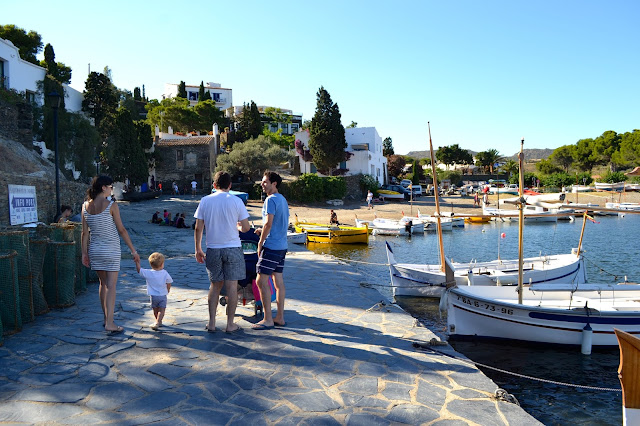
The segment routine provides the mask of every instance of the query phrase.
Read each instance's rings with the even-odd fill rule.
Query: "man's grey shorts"
[[[150,295],[151,308],[166,308],[167,302],[167,295],[161,296]]]
[[[246,276],[246,270],[243,251],[241,247],[235,248],[216,248],[218,249],[207,248],[206,255],[206,267],[210,282],[217,282],[225,280],[243,280]]]

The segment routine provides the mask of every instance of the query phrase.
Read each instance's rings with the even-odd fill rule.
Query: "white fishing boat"
[[[524,208],[525,221],[533,223],[540,223],[545,222],[556,223],[558,218],[556,214],[548,208],[534,205],[526,205]],[[483,206],[483,215],[494,216],[496,220],[509,221],[513,220],[517,222],[519,211],[514,209],[505,209]]]
[[[614,328],[640,335],[640,284],[585,284],[573,282],[568,283],[536,284],[525,287],[526,281],[524,277],[525,261],[522,257],[524,216],[521,212],[519,216],[519,242],[518,283],[517,287],[480,286],[458,285],[448,288],[441,301],[441,306],[447,306],[447,331],[450,337],[506,339],[549,344],[580,345],[583,354],[590,354],[592,346],[613,346],[617,344]],[[521,144],[520,159],[520,170],[523,170],[523,149]],[[584,233],[586,220],[584,220],[582,229]]]
[[[614,209],[630,211],[640,211],[640,203],[622,202],[606,202],[604,206],[608,209]]]
[[[617,345],[614,327],[640,336],[640,285],[592,284],[569,285],[553,284],[549,285],[533,285],[522,289],[520,303],[517,287],[499,287],[459,286],[449,289],[443,302],[447,307],[447,331],[450,337],[463,337],[505,339],[544,343],[571,345],[608,346]]]
[[[447,280],[440,264],[419,264],[397,263],[392,249],[387,242],[387,253],[392,287],[394,296],[430,297],[435,298],[440,297],[445,291]],[[585,283],[587,279],[583,258],[577,255],[575,248],[571,254],[563,254],[533,257],[524,259],[524,279],[526,283],[539,284],[545,283],[549,284],[570,282]],[[463,286],[516,286],[518,281],[518,259],[513,260],[495,260],[483,262],[472,261],[467,263],[455,262],[449,262],[453,270],[456,285]]]
[[[596,191],[597,190],[606,191],[620,191],[624,190],[625,182],[608,183],[604,182],[596,182],[594,183]]]
[[[441,214],[440,219],[440,224],[443,231],[451,231],[455,227],[464,227],[464,218],[452,217],[447,214]],[[418,211],[417,217],[424,222],[429,223],[427,230],[437,231],[437,223],[438,225],[437,215],[429,215],[421,214],[419,210]]]
[[[298,244],[305,244],[307,241],[307,233],[305,232],[294,232],[288,231],[287,234],[287,240],[289,243]]]
[[[370,221],[363,220],[356,218],[356,226],[361,227],[365,226],[366,223],[372,231],[372,235],[408,235],[411,233],[415,234],[424,233],[424,224],[420,222],[412,223],[405,221],[388,219],[376,218]]]
[[[624,188],[625,191],[640,191],[640,183],[625,183]]]
[[[590,192],[594,191],[594,187],[586,185],[572,185],[571,190],[572,193],[589,192]]]

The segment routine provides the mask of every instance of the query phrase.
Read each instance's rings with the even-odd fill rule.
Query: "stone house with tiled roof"
[[[164,193],[171,192],[172,182],[176,182],[182,193],[186,187],[189,192],[194,179],[198,184],[198,193],[206,193],[210,192],[217,157],[218,135],[179,137],[171,134],[171,138],[157,138],[154,147],[156,156],[155,175],[156,182],[162,182]]]

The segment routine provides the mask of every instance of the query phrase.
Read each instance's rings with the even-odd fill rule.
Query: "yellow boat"
[[[308,241],[311,242],[337,244],[367,244],[369,231],[368,226],[362,227],[327,225],[314,223],[296,222],[295,225],[296,232],[306,232]]]
[[[485,216],[472,216],[470,217],[466,217],[465,220],[466,223],[475,224],[487,223],[491,221],[491,217]]]

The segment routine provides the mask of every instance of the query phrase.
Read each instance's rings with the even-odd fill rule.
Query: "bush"
[[[576,175],[577,184],[582,185],[588,185],[592,183],[593,179],[590,172],[583,172]]]
[[[449,179],[451,183],[457,186],[462,186],[462,175],[460,172],[451,170],[445,171],[438,170],[437,175],[439,183],[446,179]]]
[[[543,178],[542,181],[543,186],[548,187],[555,187],[560,188],[566,186],[572,185],[574,181],[574,177],[568,174],[563,172],[554,173]]]
[[[346,180],[342,177],[320,177],[315,174],[303,174],[297,180],[286,185],[283,189],[283,193],[289,199],[307,203],[314,202],[323,201],[327,199],[340,199],[344,197],[346,193]]]
[[[377,179],[372,176],[373,175],[367,174],[360,174],[360,187],[364,193],[369,190],[375,195],[377,195],[378,183]]]
[[[626,178],[623,172],[615,172],[607,171],[607,172],[602,178],[602,182],[611,183],[623,182],[627,179]]]
[[[527,187],[534,187],[536,182],[538,178],[534,173],[529,172],[525,172],[524,177],[524,186]],[[508,180],[510,184],[518,184],[519,186],[519,173],[515,173],[510,176],[509,180]]]

